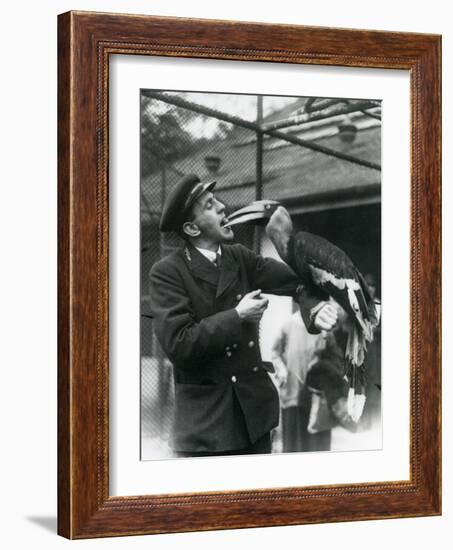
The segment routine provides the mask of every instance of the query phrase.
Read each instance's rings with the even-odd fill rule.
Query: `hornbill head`
[[[253,202],[249,205],[234,212],[228,217],[225,226],[230,226],[240,224],[266,225],[265,231],[276,247],[281,257],[285,260],[287,252],[287,243],[293,231],[293,225],[289,213],[278,201],[272,200],[259,200]]]

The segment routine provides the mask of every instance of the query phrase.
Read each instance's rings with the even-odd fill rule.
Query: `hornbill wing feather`
[[[325,270],[333,274],[338,278],[351,278],[355,276],[355,266],[346,253],[326,239],[310,233],[304,232],[298,232],[294,237],[294,250],[296,259],[299,255],[304,257],[306,261],[318,268]]]
[[[370,293],[367,282],[366,281],[361,272],[357,269],[357,276],[360,282],[363,293],[367,304],[373,300]]]

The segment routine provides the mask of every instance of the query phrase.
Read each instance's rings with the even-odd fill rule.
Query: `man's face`
[[[225,206],[219,201],[215,197],[212,192],[208,191],[203,194],[197,201],[192,208],[192,215],[190,221],[192,228],[197,227],[200,232],[198,236],[214,244],[233,240],[234,234],[232,230],[223,226],[226,220],[225,211]]]

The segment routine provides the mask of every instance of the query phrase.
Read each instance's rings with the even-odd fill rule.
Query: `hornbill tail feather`
[[[365,388],[365,374],[363,366],[359,366],[353,363],[350,359],[346,358],[346,367],[345,376],[349,384],[349,389],[347,399],[347,408],[348,414],[352,421],[356,424],[358,423],[362,415],[366,401]]]

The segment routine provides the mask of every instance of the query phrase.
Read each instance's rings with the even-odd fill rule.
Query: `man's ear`
[[[199,236],[201,232],[197,225],[198,224],[196,224],[192,222],[185,222],[183,225],[183,233],[190,237],[197,237]]]

